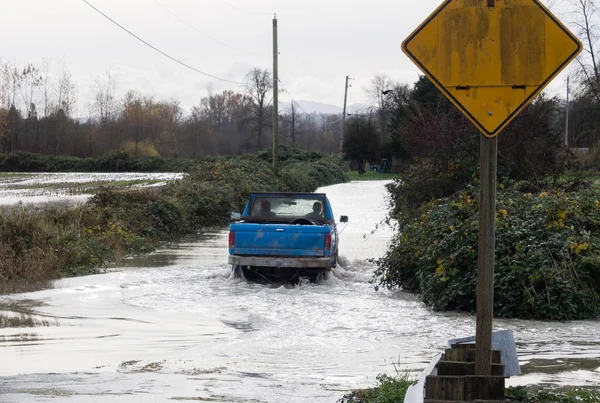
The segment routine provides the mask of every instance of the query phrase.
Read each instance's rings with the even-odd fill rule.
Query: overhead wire
[[[290,66],[286,61],[285,58],[280,58],[281,63],[291,71],[293,70]],[[305,110],[301,108],[300,103],[299,105],[297,101],[294,101],[293,97],[290,92],[286,89],[284,89],[292,99],[300,108],[300,109],[304,111],[304,113],[308,115],[308,114]],[[331,125],[336,123],[342,120],[342,118],[341,118],[337,120],[336,121],[327,123],[327,125]],[[296,52],[292,50],[293,54],[294,53],[300,58],[299,54]]]
[[[157,48],[132,32],[120,24],[86,0],[81,0],[85,3],[114,24],[147,46],[166,57],[179,64],[191,70],[208,77],[221,81],[239,85],[244,85],[244,83],[226,79],[210,74],[198,69],[183,62],[173,57],[161,50]]]
[[[208,77],[221,81],[239,85],[244,85],[244,83],[222,78],[203,71],[183,62],[161,50],[140,37],[119,23],[89,2],[86,0],[81,0],[111,22],[136,39],[160,54],[181,65],[193,71]],[[237,48],[228,44],[201,31],[167,8],[157,0],[154,0],[157,4],[174,17],[190,27],[202,35],[226,47],[251,55],[261,55]],[[284,86],[283,90],[289,95],[293,103],[298,106],[301,111],[307,115],[309,114],[294,98],[290,92],[279,78],[280,83]],[[251,13],[250,12],[241,8],[234,6],[227,2],[223,1],[223,3],[232,8]],[[254,14],[267,14],[265,13],[251,12]],[[329,124],[337,123],[337,122],[332,122]],[[302,63],[306,65],[303,60]]]
[[[311,115],[303,109],[301,105],[297,102],[289,91],[286,86],[285,87],[283,83],[280,78],[279,81],[282,85],[283,86],[282,90],[286,92],[290,97],[293,103],[297,105],[306,115]],[[328,122],[327,125],[332,125],[341,121],[342,119],[343,121],[343,117],[339,118],[339,119],[332,122]]]
[[[226,47],[239,52],[254,56],[263,56],[271,54],[269,53],[255,53],[244,50],[228,44],[200,30],[195,26],[189,23],[184,19],[169,9],[157,0],[154,0],[158,5],[175,18],[184,24],[193,29],[198,33],[205,37]]]
[[[282,86],[283,86],[282,90],[286,92],[290,97],[293,103],[297,105],[306,115],[309,115],[302,107],[294,98],[287,88],[281,80],[282,79],[278,79]]]

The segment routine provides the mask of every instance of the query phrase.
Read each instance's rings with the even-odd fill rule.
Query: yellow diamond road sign
[[[488,137],[494,137],[531,102],[556,75],[578,55],[582,48],[580,41],[538,0],[446,0],[403,42],[402,49],[444,94]]]

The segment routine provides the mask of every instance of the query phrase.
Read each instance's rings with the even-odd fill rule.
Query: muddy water
[[[405,293],[375,292],[369,281],[373,267],[363,260],[382,255],[393,231],[385,227],[371,234],[372,228],[386,216],[383,182],[341,184],[323,189],[332,201],[336,215],[349,215],[350,222],[341,234],[342,267],[335,270],[329,280],[319,284],[302,284],[296,287],[256,285],[233,279],[228,268],[225,230],[175,245],[150,256],[129,261],[116,271],[99,275],[58,281],[41,291],[0,296],[0,350],[0,402],[125,402],[174,401],[261,402],[335,402],[347,389],[374,385],[377,373],[394,373],[394,365],[416,371],[423,368],[449,338],[465,336],[474,333],[474,316],[464,314],[431,312],[414,297]],[[600,321],[553,323],[522,321],[496,321],[497,329],[514,329],[524,376],[510,380],[511,384],[547,382],[562,385],[597,385],[600,378]]]

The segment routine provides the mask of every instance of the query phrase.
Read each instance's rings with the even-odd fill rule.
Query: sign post
[[[475,375],[491,376],[491,350],[492,332],[494,277],[495,243],[495,212],[496,190],[497,152],[497,137],[490,138],[480,135],[480,221],[478,247],[478,268],[476,314]]]
[[[480,223],[478,261],[476,342],[476,375],[491,375],[491,345],[493,310],[496,194],[497,136],[548,84],[561,71],[581,52],[582,44],[539,0],[445,0],[402,44],[403,51],[453,104],[481,131],[480,162]]]

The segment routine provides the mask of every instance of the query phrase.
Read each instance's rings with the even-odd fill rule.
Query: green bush
[[[558,188],[533,194],[522,191],[523,184],[516,184],[507,189],[499,189],[497,199],[495,283],[494,314],[499,317],[513,317],[558,320],[591,318],[600,315],[600,203],[598,193],[589,187],[580,190]],[[379,287],[398,288],[422,294],[423,301],[437,310],[457,310],[474,312],[475,308],[479,219],[478,212],[478,190],[473,187],[468,187],[452,196],[424,204],[415,215],[401,218],[399,232],[395,237],[389,251],[380,261],[374,277]]]
[[[408,388],[416,382],[406,373],[402,374],[398,373],[396,376],[390,376],[383,374],[377,375],[377,385],[373,388],[357,390],[345,396],[338,403],[394,403],[403,402]]]
[[[6,154],[0,154],[0,172],[181,172],[195,168],[197,161],[186,159],[168,159],[156,156],[133,158],[123,151],[112,151],[101,157],[93,158],[82,158],[67,156],[56,156],[36,154],[27,152],[17,152]]]
[[[283,146],[279,146],[278,158],[281,163],[292,162],[312,162],[321,160],[325,156],[318,152],[301,150],[281,145]],[[261,151],[256,155],[262,160],[271,163],[273,158],[272,149],[269,149]]]
[[[448,197],[473,182],[474,177],[478,174],[478,161],[474,158],[454,159],[446,165],[441,165],[429,159],[417,159],[403,172],[399,175],[399,179],[387,185],[391,198],[393,213],[411,214],[423,204],[437,198]]]

